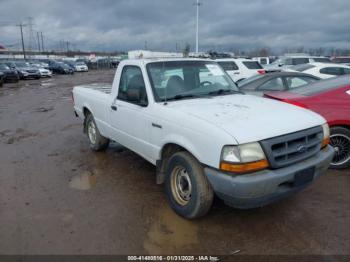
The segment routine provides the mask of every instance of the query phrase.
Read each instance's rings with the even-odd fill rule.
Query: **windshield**
[[[58,62],[57,64],[62,67],[64,68],[68,68],[70,67],[66,64],[62,62]]]
[[[150,80],[156,101],[165,101],[174,99],[178,99],[195,97],[213,95],[220,95],[234,93],[239,91],[236,85],[217,63],[208,61],[169,61],[167,62],[155,62],[147,64],[147,69]]]
[[[0,64],[0,69],[5,70],[9,70],[9,67],[8,66],[4,64]]]
[[[86,64],[83,62],[76,62],[76,65],[80,65],[81,66]]]
[[[28,64],[24,62],[15,62],[15,65],[18,67],[28,67]]]
[[[329,63],[332,61],[328,58],[314,58],[312,59],[316,62],[320,62]]]

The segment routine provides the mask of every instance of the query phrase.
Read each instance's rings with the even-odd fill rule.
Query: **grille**
[[[279,168],[287,166],[306,159],[316,154],[320,151],[323,135],[322,127],[319,126],[314,128],[308,129],[294,133],[273,138],[261,141],[262,146],[266,154],[272,168]]]
[[[39,71],[33,70],[27,70],[28,73],[37,73]]]

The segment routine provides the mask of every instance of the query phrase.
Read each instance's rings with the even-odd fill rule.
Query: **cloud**
[[[189,43],[194,47],[195,39],[195,11],[194,0],[78,0],[0,0],[0,42],[4,44],[14,43],[19,45],[20,40],[19,29],[14,25],[20,21],[26,22],[26,18],[30,16],[34,18],[34,30],[43,32],[46,41],[46,46],[51,49],[56,49],[60,47],[60,40],[68,41],[77,48],[88,50],[125,50],[143,48],[146,40],[148,48],[160,50],[175,50],[176,46],[180,48]],[[234,48],[247,49],[261,47],[281,48],[294,46],[317,47],[329,47],[348,48],[350,40],[348,30],[350,22],[350,1],[340,0],[238,0],[200,0],[203,4],[200,8],[200,49],[205,50],[216,48],[227,50]],[[26,29],[26,40],[28,43],[28,30]]]

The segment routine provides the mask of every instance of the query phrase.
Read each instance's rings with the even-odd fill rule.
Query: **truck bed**
[[[111,93],[112,85],[107,83],[94,83],[92,84],[80,85],[76,87],[83,88],[85,88],[94,90],[99,91],[106,94],[110,94]]]

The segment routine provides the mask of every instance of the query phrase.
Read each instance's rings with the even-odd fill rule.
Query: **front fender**
[[[167,136],[166,136],[162,142],[160,147],[161,149],[159,152],[158,159],[160,159],[162,158],[162,154],[164,147],[168,144],[174,144],[179,146],[183,148],[191,154],[200,162],[204,161],[203,160],[199,151],[193,143],[189,139],[184,137],[180,135],[175,134],[171,134]]]

